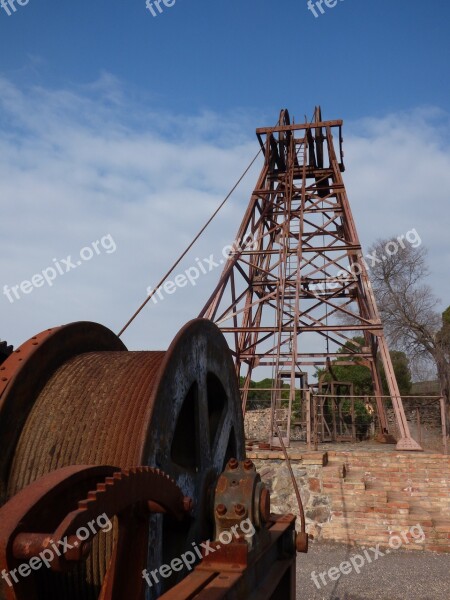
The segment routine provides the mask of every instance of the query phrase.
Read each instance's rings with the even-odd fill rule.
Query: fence
[[[376,438],[381,432],[375,397],[346,393],[342,395],[313,393],[308,389],[296,390],[296,400],[290,423],[290,439],[307,444],[308,448],[318,448],[318,444],[334,442],[355,442]],[[440,396],[402,396],[403,405],[412,437],[426,450],[448,454],[448,434],[446,426],[445,400]],[[387,419],[389,432],[395,438],[400,438],[391,398],[384,395],[381,399]],[[265,405],[269,410],[270,402],[269,397],[256,399],[260,392],[273,392],[273,388],[251,389],[253,395],[248,404],[249,409],[254,402],[255,407],[261,408]],[[279,407],[286,410],[288,402],[283,399]],[[286,392],[286,388],[280,388],[279,392]]]

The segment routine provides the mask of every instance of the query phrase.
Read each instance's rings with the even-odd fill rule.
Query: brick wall
[[[357,451],[300,454],[290,449],[290,453],[295,476],[300,488],[306,516],[308,534],[315,539],[324,539],[351,544],[365,545],[379,543],[386,548],[393,536],[405,535],[414,526],[419,525],[426,538],[418,543],[404,543],[402,547],[412,550],[426,550],[450,553],[450,457],[439,454]],[[289,512],[299,514],[292,484],[281,453],[258,451],[247,453],[253,459],[263,479],[271,489],[273,512]]]

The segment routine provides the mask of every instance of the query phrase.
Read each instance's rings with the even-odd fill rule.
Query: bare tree
[[[378,240],[370,250],[369,256],[372,262],[369,275],[377,301],[386,334],[392,346],[405,352],[413,363],[421,367],[431,359],[435,365],[442,393],[446,401],[447,427],[450,427],[450,377],[449,338],[444,317],[448,311],[441,317],[437,309],[439,302],[432,290],[426,283],[428,272],[426,261],[426,250],[423,246],[414,247],[398,239]]]

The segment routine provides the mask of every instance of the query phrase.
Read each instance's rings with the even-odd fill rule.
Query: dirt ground
[[[374,551],[366,547],[367,555],[373,561],[369,563],[362,548],[348,547],[344,545],[317,542],[310,545],[310,549],[307,555],[297,554],[297,600],[450,600],[450,555],[418,551],[393,550],[381,556]],[[337,577],[340,566],[344,562],[348,563],[341,568],[349,574],[343,574],[335,581],[330,579],[328,571],[335,566],[336,570],[331,572],[331,577]],[[356,573],[351,561],[352,557],[354,563],[360,572]],[[317,582],[317,586],[312,577],[313,571]],[[322,581],[319,573],[323,574]]]

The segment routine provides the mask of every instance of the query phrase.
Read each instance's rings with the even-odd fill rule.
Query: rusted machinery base
[[[244,432],[238,384],[227,344],[219,329],[210,321],[197,319],[187,324],[177,335],[167,351],[129,352],[113,332],[96,323],[75,323],[43,332],[22,345],[0,365],[0,550],[0,600],[147,600],[159,598],[215,598],[291,600],[295,598],[295,552],[307,552],[307,538],[302,520],[302,533],[296,536],[294,515],[271,516],[270,495],[251,460],[245,460]],[[194,560],[181,572],[178,567],[167,573],[168,564],[190,554]],[[151,585],[145,575],[164,570],[165,575]]]
[[[82,564],[94,550],[93,539],[88,526],[95,538],[100,531],[92,528],[100,516],[112,525],[111,519],[116,518],[114,547],[98,600],[144,600],[147,590],[144,580],[153,588],[147,569],[149,513],[167,514],[180,522],[189,518],[193,507],[192,499],[185,497],[174,481],[157,469],[142,467],[118,471],[113,467],[73,466],[55,471],[38,480],[20,492],[0,510],[0,571],[6,584],[0,594],[3,600],[39,600],[44,597],[41,586],[44,576],[51,590],[56,582],[55,575],[67,572]],[[295,516],[270,514],[270,497],[251,461],[240,462],[232,458],[215,485],[214,503],[216,518],[215,541],[203,543],[203,559],[186,578],[158,597],[164,600],[205,600],[226,599],[291,600],[295,598],[296,553],[307,551],[295,531]],[[244,531],[242,524],[245,515],[252,531]],[[241,533],[232,537],[232,522]],[[162,565],[150,574],[164,571]],[[222,538],[227,532],[228,542]]]
[[[271,514],[271,521],[268,525],[268,540],[264,548],[258,550],[254,555],[240,550],[245,543],[234,543],[220,549],[213,555],[204,559],[196,569],[180,583],[162,596],[160,600],[186,600],[194,597],[198,600],[234,600],[239,597],[248,600],[284,600],[295,598],[295,567],[296,563],[295,528],[295,517],[291,515],[279,516]]]

